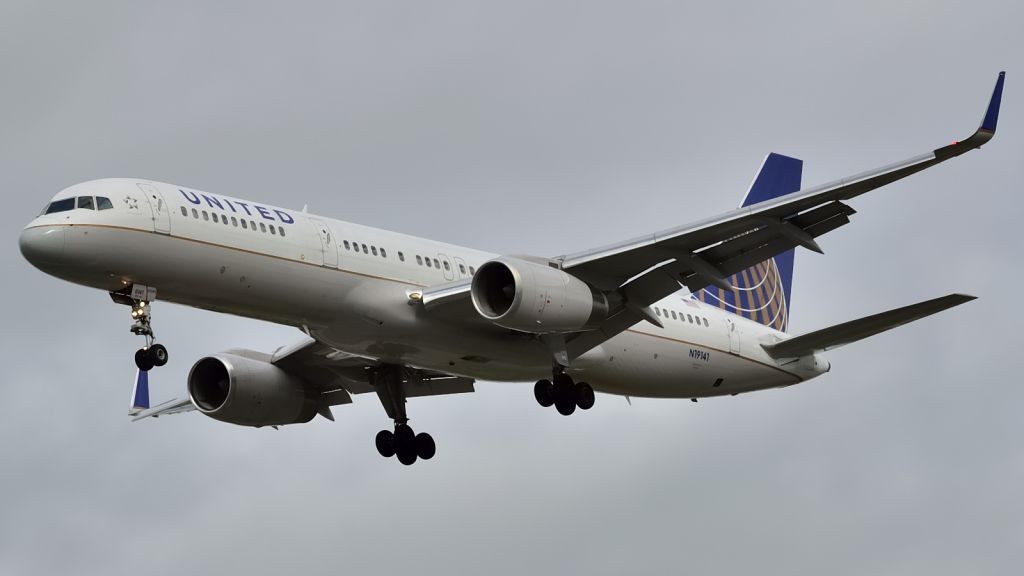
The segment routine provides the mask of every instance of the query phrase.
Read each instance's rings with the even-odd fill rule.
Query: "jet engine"
[[[282,370],[268,361],[248,356],[262,356],[255,352],[243,357],[244,351],[233,351],[202,358],[192,368],[188,377],[188,390],[191,400],[198,410],[215,419],[239,425],[258,427],[309,422],[317,414],[317,394],[300,379]]]
[[[539,334],[576,331],[594,328],[608,316],[609,305],[606,296],[574,276],[549,265],[546,260],[518,257],[499,257],[480,266],[472,279],[471,290],[472,301],[478,313],[498,326],[520,331]]]

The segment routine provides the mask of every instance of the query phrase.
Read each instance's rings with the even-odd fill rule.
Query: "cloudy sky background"
[[[304,3],[254,10],[249,3],[55,3],[8,0],[0,5],[0,186],[6,206],[0,213],[4,366],[0,424],[0,574],[361,573],[658,572],[804,574],[1007,573],[1024,564],[1024,459],[1019,344],[1020,235],[1024,93],[1020,2],[908,2],[720,4],[669,2],[488,2]],[[796,333],[952,292],[976,294],[979,301],[830,354],[833,372],[801,387],[699,402],[599,397],[595,410],[567,419],[535,405],[529,385],[479,383],[476,395],[411,401],[412,425],[435,435],[437,459],[408,468],[376,455],[372,435],[389,424],[376,399],[361,397],[327,421],[275,431],[234,427],[194,414],[132,424],[125,417],[138,340],[128,332],[129,316],[105,294],[46,277],[20,258],[16,236],[56,191],[76,182],[106,176],[139,176],[314,212],[498,252],[560,255],[734,208],[767,151],[804,158],[804,183],[814,184],[921,153],[972,133],[1000,69],[1009,71],[999,136],[986,148],[855,201],[855,223],[822,239],[826,255],[798,254],[791,325]],[[155,399],[180,394],[190,365],[204,354],[239,346],[269,351],[300,337],[293,329],[157,303],[154,324],[173,360],[152,376]]]

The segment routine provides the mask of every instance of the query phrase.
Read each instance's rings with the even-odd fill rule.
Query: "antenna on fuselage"
[[[302,213],[308,213],[308,204],[304,204],[303,208],[302,209]]]

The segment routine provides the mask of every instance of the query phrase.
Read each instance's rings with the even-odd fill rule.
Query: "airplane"
[[[352,402],[352,395],[375,393],[394,425],[375,435],[377,452],[407,465],[436,455],[434,438],[410,428],[406,402],[408,398],[473,392],[475,381],[534,382],[535,401],[566,416],[594,407],[595,392],[632,397],[699,399],[794,385],[824,374],[832,368],[822,353],[973,300],[972,296],[952,294],[800,335],[788,333],[795,250],[823,251],[817,238],[851,222],[850,199],[985,145],[995,135],[1005,74],[1000,72],[980,127],[969,137],[897,163],[810,188],[801,188],[803,161],[774,153],[767,155],[739,208],[699,221],[590,250],[557,256],[499,255],[246,200],[143,179],[115,178],[78,183],[57,193],[19,235],[20,251],[31,264],[51,276],[108,292],[113,301],[131,308],[131,331],[146,340],[134,356],[138,371],[129,412],[135,420],[193,410],[229,424],[257,427],[307,423],[318,414],[334,421],[331,407]],[[155,341],[152,309],[158,295],[164,301],[297,327],[306,337],[269,353],[234,348],[198,359],[186,377],[187,396],[150,407],[147,372],[168,362],[168,348]]]

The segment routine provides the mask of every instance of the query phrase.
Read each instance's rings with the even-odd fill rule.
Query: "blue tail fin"
[[[131,405],[129,408],[129,415],[134,415],[150,408],[148,375],[148,371],[138,370],[133,388]]]
[[[708,287],[695,293],[697,299],[782,331],[788,330],[790,303],[795,248],[769,259],[728,278],[736,290],[728,291],[715,287]],[[803,161],[771,152],[764,161],[741,206],[749,206],[800,190]]]

